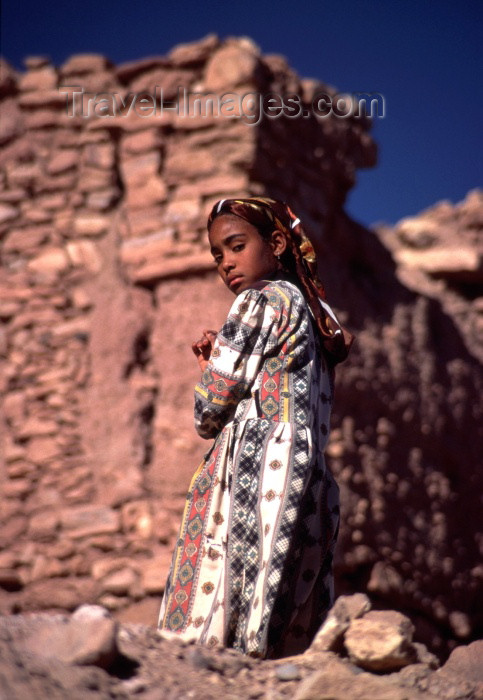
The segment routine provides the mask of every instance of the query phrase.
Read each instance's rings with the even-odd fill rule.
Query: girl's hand
[[[193,352],[197,358],[201,371],[204,371],[208,363],[213,347],[217,335],[217,331],[208,330],[204,330],[202,336],[199,340],[192,343],[192,348]]]

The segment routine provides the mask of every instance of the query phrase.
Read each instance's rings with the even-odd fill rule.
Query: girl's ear
[[[287,242],[284,234],[279,230],[277,229],[272,232],[270,242],[271,247],[274,255],[277,256],[282,255],[285,251],[287,247]]]

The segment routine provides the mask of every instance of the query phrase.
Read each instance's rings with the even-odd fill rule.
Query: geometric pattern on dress
[[[206,525],[206,516],[208,508],[208,500],[205,495],[213,482],[213,478],[222,444],[220,443],[211,453],[207,462],[203,464],[201,471],[192,482],[185,508],[178,545],[173,558],[173,566],[174,572],[171,582],[170,591],[167,591],[167,600],[165,617],[163,625],[167,630],[178,631],[185,629],[190,620],[189,615],[196,589],[197,570],[200,562],[202,551],[201,545]]]
[[[313,579],[316,575],[316,571],[312,570],[311,566],[304,565],[303,547],[292,547],[284,566],[283,583],[279,590],[274,604],[272,617],[269,624],[268,641],[269,646],[273,646],[282,636],[291,621],[285,611],[295,611],[296,599],[294,588],[301,579],[305,581],[307,592],[314,584]],[[292,543],[304,542],[307,549],[316,546],[320,551],[320,546],[311,532],[318,533],[317,523],[313,521],[318,512],[316,498],[319,494],[323,482],[321,478],[323,471],[319,469],[312,469],[309,483],[306,489],[305,495],[299,511],[299,515],[292,539]]]
[[[307,452],[307,441],[305,428],[297,427],[295,431],[293,469],[287,481],[291,488],[287,495],[282,519],[273,548],[273,552],[269,564],[269,570],[267,578],[266,595],[266,610],[261,622],[256,638],[251,643],[249,651],[264,647],[268,634],[268,626],[274,603],[282,581],[282,575],[287,556],[289,552],[297,519],[299,506],[306,479],[306,474],[309,463]]]
[[[258,328],[253,328],[241,323],[234,319],[229,319],[224,325],[222,331],[222,337],[226,342],[229,347],[243,347],[245,354],[249,355],[256,352],[260,339]]]
[[[260,402],[262,413],[261,418],[265,418],[274,421],[280,421],[280,383],[283,364],[280,360],[274,358],[272,362],[266,363],[265,371],[262,373],[260,391]]]
[[[268,636],[268,648],[276,655],[299,652],[307,647],[324,621],[328,611],[333,603],[334,594],[333,587],[332,564],[339,523],[339,508],[338,487],[329,470],[318,468],[313,470],[307,490],[311,497],[304,500],[293,541],[305,542],[307,546],[291,552],[287,560],[284,571],[284,580],[287,584],[275,601]],[[321,562],[319,566],[313,567],[314,561]],[[287,615],[287,610],[291,611],[291,617]],[[318,539],[313,536],[319,534]]]
[[[246,652],[244,636],[248,613],[254,590],[254,585],[259,568],[259,542],[261,534],[257,507],[259,484],[259,474],[253,467],[254,463],[260,465],[262,461],[263,443],[269,426],[268,421],[252,420],[247,422],[241,447],[236,459],[236,471],[233,476],[232,517],[231,527],[229,531],[229,590],[233,592],[229,600],[227,613],[229,617],[230,625],[228,640],[229,645],[242,652]]]

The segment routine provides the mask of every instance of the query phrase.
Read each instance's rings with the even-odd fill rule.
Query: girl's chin
[[[245,280],[241,280],[238,282],[233,283],[235,284],[229,284],[227,285],[231,292],[235,294],[238,294],[244,291],[251,285]]]

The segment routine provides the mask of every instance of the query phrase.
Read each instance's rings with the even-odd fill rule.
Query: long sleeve
[[[238,403],[248,396],[265,357],[276,352],[283,339],[283,328],[286,320],[281,312],[280,304],[274,304],[270,296],[255,289],[248,289],[237,297],[231,308],[227,319],[217,336],[209,362],[200,381],[195,388],[195,427],[200,436],[206,438],[215,437],[226,424],[233,419]]]

